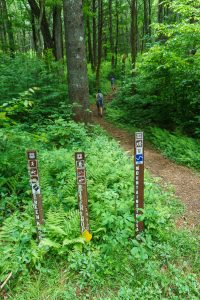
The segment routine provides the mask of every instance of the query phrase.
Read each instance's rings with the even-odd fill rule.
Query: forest
[[[79,300],[166,300],[198,300],[200,288],[199,240],[200,194],[200,0],[8,0],[0,0],[0,300]],[[136,132],[144,132],[144,206],[135,218],[136,203],[135,176],[136,164],[134,149],[134,136]],[[88,202],[88,225],[82,231],[79,176],[76,159],[83,154],[87,185],[84,191]],[[144,230],[136,234],[136,222],[143,222]]]

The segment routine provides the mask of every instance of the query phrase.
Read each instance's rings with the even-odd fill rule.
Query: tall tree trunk
[[[130,36],[131,46],[131,50],[132,64],[133,70],[135,67],[136,60],[137,54],[137,11],[136,0],[131,0],[131,31]]]
[[[53,31],[54,49],[54,54],[57,61],[62,59],[63,57],[63,42],[62,25],[62,21],[61,17],[62,7],[59,5],[55,5],[53,8]]]
[[[89,63],[90,61],[92,68],[94,64],[93,57],[92,46],[91,35],[90,20],[90,18],[91,17],[87,16],[87,21],[86,21],[88,37],[88,61]]]
[[[7,48],[6,45],[6,41],[3,29],[3,27],[1,23],[1,20],[0,22],[0,49],[5,53]]]
[[[104,45],[103,49],[103,53],[102,57],[104,57],[104,60],[107,60],[108,46],[108,42],[107,37],[105,32],[102,37],[102,44]]]
[[[148,4],[148,0],[143,0],[144,4],[144,24],[143,22],[144,30],[144,36],[149,34],[149,15]]]
[[[1,0],[1,4],[3,15],[4,21],[5,19],[6,30],[8,37],[10,53],[11,57],[14,57],[15,47],[14,35],[13,31],[11,18],[9,17],[8,13],[6,0]]]
[[[103,23],[103,0],[98,0],[98,56],[97,61],[96,78],[96,82],[97,88],[99,88],[100,82],[100,71],[102,56],[102,41]]]
[[[96,28],[96,0],[92,0],[92,4],[93,20],[93,71],[97,70],[96,69],[97,61],[97,45]]]
[[[0,36],[1,48],[3,52],[7,52],[8,47],[7,43],[6,28],[5,20],[4,16],[4,12],[1,0],[0,3]]]
[[[36,28],[35,22],[35,18],[33,13],[31,9],[30,14],[31,20],[32,36],[33,47],[36,52],[37,54],[38,52],[38,42]]]
[[[41,26],[41,30],[43,38],[44,44],[44,49],[53,49],[54,47],[53,43],[53,39],[52,39],[50,31],[48,22],[46,16],[45,10],[44,8],[42,13],[36,1],[34,0],[28,0],[30,7],[32,11],[35,16],[39,21],[39,26]]]
[[[152,3],[151,5],[151,0],[148,0],[148,5],[149,11],[148,9],[149,19],[149,34],[151,37],[151,22],[152,18],[151,13],[151,7]]]
[[[164,13],[163,0],[158,0],[158,23],[163,23]]]
[[[163,2],[163,0],[158,0],[158,23],[163,23],[164,21],[165,12],[165,8]],[[167,37],[164,33],[162,33],[157,37],[157,41],[160,41],[161,43],[165,43],[168,38]]]
[[[143,34],[142,45],[142,49],[142,53],[145,47],[145,42],[149,37],[151,34],[151,27],[150,29],[151,21],[151,0],[143,0],[144,7],[143,28]]]
[[[21,35],[18,36],[21,36],[22,40],[21,41],[21,50],[22,52],[26,52],[26,34],[25,25],[22,29]]]
[[[114,57],[114,48],[113,33],[113,16],[112,18],[113,10],[113,1],[111,0],[109,0],[109,23],[110,39],[110,44],[111,60],[111,65],[113,69],[114,67],[114,62],[115,64]]]
[[[119,4],[119,0],[116,0],[115,2],[116,18],[116,35],[115,50],[115,68],[116,68],[118,60],[118,52],[119,36],[119,8],[118,10]]]
[[[86,51],[85,46],[84,28],[84,24],[82,8],[82,0],[63,0],[64,8],[64,19],[65,35],[67,58],[67,65],[68,85],[69,97],[70,101],[74,104],[75,118],[76,121],[82,121],[87,122],[89,118],[88,112],[89,104],[89,93],[87,71]]]

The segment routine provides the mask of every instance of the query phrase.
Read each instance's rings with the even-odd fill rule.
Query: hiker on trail
[[[115,80],[114,76],[112,76],[110,81],[111,83],[111,87],[114,92],[115,89]]]
[[[98,93],[96,95],[96,103],[98,112],[98,116],[101,116],[102,118],[103,114],[103,93],[102,95],[101,90],[98,90]]]

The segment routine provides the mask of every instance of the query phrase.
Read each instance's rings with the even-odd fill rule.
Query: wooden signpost
[[[134,188],[135,200],[134,209],[135,225],[135,229],[136,235],[140,233],[144,230],[144,222],[142,221],[138,221],[138,216],[142,214],[141,210],[139,210],[144,208],[144,155],[143,136],[143,132],[136,132],[135,135],[134,155],[135,159],[134,178]]]
[[[33,208],[34,206],[35,219],[37,230],[37,235],[39,240],[43,239],[42,238],[42,234],[41,232],[40,225],[42,225],[44,221],[42,203],[42,199],[40,190],[39,179],[38,169],[37,152],[34,150],[28,150],[27,153],[28,163],[28,167],[30,179],[31,189],[32,187]]]
[[[80,216],[80,225],[81,233],[85,238],[87,241],[91,240],[92,236],[90,233],[89,221],[88,206],[87,186],[86,181],[85,157],[85,156],[84,152],[78,152],[75,155],[76,175],[77,179],[78,197]]]

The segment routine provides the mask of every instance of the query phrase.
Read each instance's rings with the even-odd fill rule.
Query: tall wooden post
[[[135,200],[134,209],[135,225],[135,229],[136,235],[140,233],[144,230],[144,222],[138,220],[138,215],[139,217],[142,213],[140,209],[144,209],[144,150],[143,141],[144,143],[143,136],[143,132],[137,132],[135,134],[134,158],[135,157],[134,163],[135,161],[134,170],[134,190]]]
[[[77,152],[75,154],[76,174],[77,178],[78,198],[80,214],[80,224],[81,234],[87,233],[87,235],[90,231],[89,221],[88,206],[87,186],[86,181],[85,159],[85,155],[84,152]]]
[[[28,163],[28,167],[30,179],[30,182],[32,190],[33,205],[34,209],[36,226],[37,228],[37,232],[38,240],[40,240],[42,239],[42,235],[40,227],[43,224],[44,220],[42,204],[42,199],[40,189],[39,179],[38,168],[37,152],[34,150],[28,150],[27,153]]]

